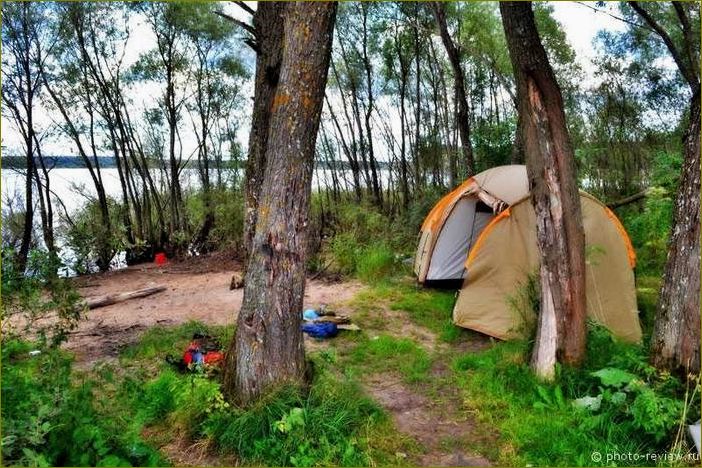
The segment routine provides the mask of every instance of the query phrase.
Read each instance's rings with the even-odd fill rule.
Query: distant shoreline
[[[87,167],[83,159],[77,156],[44,156],[43,160],[48,169],[86,169]],[[5,156],[0,159],[0,164],[3,169],[26,169],[26,159],[22,156]],[[350,164],[346,161],[337,160],[332,162],[326,161],[316,161],[317,166],[324,169],[351,170]],[[98,156],[97,159],[100,168],[105,169],[117,168],[116,159],[112,156]],[[230,159],[223,159],[221,162],[221,169],[243,169],[245,164],[246,160],[238,161]],[[155,159],[147,159],[150,168],[156,169],[168,162]],[[182,162],[185,168],[198,169],[197,159],[186,162]],[[388,163],[384,161],[376,161],[379,170],[384,170],[388,168]],[[216,162],[211,161],[211,169],[216,169]],[[39,158],[35,156],[35,163],[40,164]],[[91,157],[90,159],[93,164],[95,159]]]

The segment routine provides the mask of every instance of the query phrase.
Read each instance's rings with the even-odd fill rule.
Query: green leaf
[[[636,378],[633,374],[617,368],[605,368],[592,373],[593,376],[598,377],[603,385],[619,388],[627,384]]]
[[[573,401],[573,405],[578,408],[586,409],[592,411],[597,411],[601,406],[602,399],[602,395],[598,395],[597,397],[593,397],[587,396],[577,399]]]

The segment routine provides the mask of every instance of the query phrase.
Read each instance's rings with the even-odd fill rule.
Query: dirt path
[[[77,366],[87,368],[97,361],[116,357],[120,348],[137,340],[139,335],[147,328],[158,325],[175,325],[193,320],[216,325],[234,324],[242,302],[243,289],[229,290],[232,273],[240,270],[239,265],[233,262],[194,262],[190,261],[158,267],[151,265],[139,266],[83,277],[77,280],[78,290],[83,297],[90,298],[164,284],[168,290],[158,294],[88,311],[87,316],[72,334],[64,347],[75,353]],[[305,298],[305,307],[317,307],[322,304],[335,305],[350,300],[362,287],[358,282],[326,282],[319,280],[312,280],[307,283]]]
[[[401,378],[395,375],[377,374],[367,378],[365,387],[369,394],[390,413],[398,430],[411,436],[421,444],[426,451],[419,459],[420,466],[487,466],[492,464],[489,460],[466,449],[471,445],[470,441],[476,431],[476,426],[473,420],[461,415],[452,398],[434,401],[402,383]]]

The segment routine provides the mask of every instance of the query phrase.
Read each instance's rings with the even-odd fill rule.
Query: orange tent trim
[[[466,268],[471,263],[484,240],[497,223],[502,220],[510,216],[511,212],[509,207],[494,217],[483,230],[478,237],[474,245],[471,249],[465,264]]]
[[[637,259],[635,251],[628,234],[624,227],[618,218],[612,210],[607,206],[603,205],[604,210],[608,216],[614,223],[617,229],[625,244],[627,250],[627,254],[630,267],[633,269],[635,268]]]
[[[441,199],[434,207],[424,221],[421,228],[422,231],[429,230],[435,232],[442,219],[446,214],[446,207],[455,202],[471,185],[475,183],[474,178],[471,177]]]

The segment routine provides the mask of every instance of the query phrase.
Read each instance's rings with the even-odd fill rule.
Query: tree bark
[[[279,80],[283,46],[283,16],[286,6],[284,2],[260,2],[253,17],[257,51],[251,131],[249,137],[249,148],[245,171],[244,227],[243,244],[244,256],[247,260],[251,250],[257,222],[257,210],[266,163],[266,150],[269,133],[269,124],[273,100]]]
[[[304,347],[300,326],[305,284],[305,264],[310,193],[316,141],[328,71],[336,7],[336,3],[318,2],[301,2],[286,6],[284,25],[284,41],[280,78],[273,101],[266,153],[267,164],[261,190],[256,229],[247,269],[243,304],[238,318],[236,333],[227,353],[224,381],[225,394],[231,400],[247,404],[275,386],[288,382],[300,384],[305,374]]]
[[[457,124],[462,146],[462,152],[467,171],[466,177],[473,176],[475,169],[475,165],[472,144],[470,140],[470,120],[469,110],[466,93],[465,79],[461,64],[460,52],[454,43],[449,33],[446,20],[446,8],[444,2],[433,2],[432,4],[436,20],[439,27],[442,42],[446,50],[454,75],[454,88],[457,101]]]
[[[382,184],[378,176],[378,165],[375,156],[371,122],[374,104],[372,73],[372,64],[368,54],[368,25],[367,27],[369,3],[361,3],[360,7],[362,11],[363,38],[362,42],[363,60],[366,79],[367,103],[365,111],[365,123],[371,178],[373,195],[375,203],[379,208],[383,208]]]
[[[556,360],[572,365],[578,365],[584,357],[586,340],[585,244],[579,195],[575,177],[574,155],[566,125],[561,92],[537,31],[530,2],[501,2],[500,7],[509,51],[517,83],[519,107],[518,111],[523,120],[521,127],[532,199],[536,215],[537,242],[540,254],[540,271],[542,303],[532,363],[533,369],[542,377],[552,379]]]
[[[400,125],[401,140],[400,141],[400,188],[402,195],[402,208],[404,212],[408,210],[410,198],[410,193],[408,179],[408,171],[406,141],[407,115],[405,103],[408,78],[410,70],[410,60],[403,54],[402,44],[398,32],[396,32],[394,39],[398,57],[398,71],[397,75],[399,83]]]
[[[700,103],[699,42],[694,39],[689,18],[681,3],[672,2],[683,33],[681,43],[674,41],[674,37],[638,2],[630,1],[629,4],[659,37],[668,49],[676,64],[681,75],[689,85],[692,96],[689,109],[689,120],[684,139],[684,158],[681,177],[674,207],[672,232],[651,342],[651,362],[660,369],[696,374],[700,372],[700,171]]]
[[[700,161],[700,95],[699,88],[691,100],[690,122],[685,135],[683,172],[675,202],[673,225],[665,270],[651,342],[651,361],[657,368],[699,374],[700,370]]]

